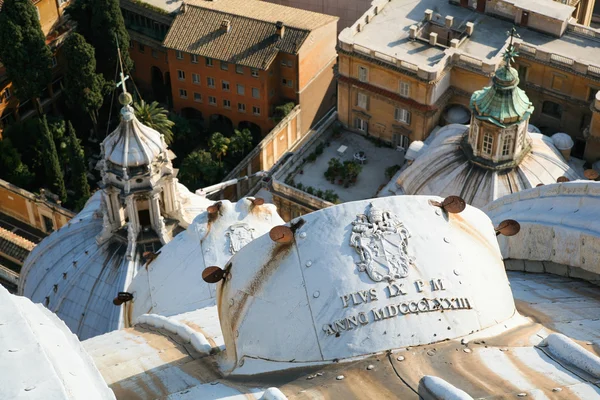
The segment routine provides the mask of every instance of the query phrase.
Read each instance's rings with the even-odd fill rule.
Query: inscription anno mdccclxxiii
[[[410,314],[418,314],[439,311],[472,309],[469,299],[465,297],[425,297],[415,300],[400,301],[380,307],[373,308],[367,311],[362,311],[324,325],[322,330],[328,335],[338,335],[342,332],[357,329],[370,323]],[[347,308],[376,302],[382,297],[375,287],[339,296],[343,308]],[[428,286],[431,292],[440,292],[446,290],[445,283],[443,279],[432,279],[428,282],[417,280],[413,282],[416,293],[424,293]],[[403,283],[390,282],[383,290],[385,298],[401,300],[401,296],[407,295],[409,288]]]

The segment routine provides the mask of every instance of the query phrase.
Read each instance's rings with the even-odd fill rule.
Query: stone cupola
[[[102,176],[104,229],[97,238],[98,244],[106,241],[116,232],[120,230],[127,235],[128,247],[128,256],[133,255],[140,233],[147,239],[158,239],[164,245],[173,237],[173,231],[181,217],[181,205],[178,199],[175,175],[171,161],[172,155],[160,133],[137,120],[134,113],[131,95],[125,91],[118,98],[123,106],[121,110],[121,123],[101,144],[101,160],[98,166]],[[166,220],[173,223],[169,225]]]
[[[519,79],[517,70],[511,67],[510,63],[516,55],[512,41],[515,32],[513,27],[510,44],[504,55],[505,64],[495,73],[492,85],[481,90],[474,92],[470,101],[470,107],[472,111],[471,123],[468,141],[475,162],[495,168],[505,165],[509,168],[520,161],[530,148],[527,132],[528,122],[534,108],[532,104],[524,91],[518,87]]]

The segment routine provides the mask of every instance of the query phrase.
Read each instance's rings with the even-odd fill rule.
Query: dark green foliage
[[[385,175],[387,179],[391,179],[395,174],[399,169],[400,171],[401,166],[396,164],[385,169]]]
[[[193,120],[191,121],[174,113],[170,113],[168,119],[175,123],[171,129],[173,136],[173,141],[170,147],[178,157],[175,161],[175,163],[185,158],[186,155],[195,149],[199,147],[202,143],[203,132],[202,125]]]
[[[244,129],[240,131],[236,129],[233,136],[231,137],[231,141],[230,146],[233,154],[245,154],[248,150],[252,149],[253,143],[253,138],[251,133],[249,129]]]
[[[221,179],[223,172],[219,164],[214,160],[209,152],[202,150],[191,152],[182,163],[178,176],[183,184],[192,190],[196,189],[217,183]]]
[[[66,13],[77,23],[77,29],[95,49],[98,71],[102,73],[107,80],[113,81],[118,59],[116,37],[118,40],[124,65],[128,72],[132,69],[133,63],[129,56],[129,35],[126,29],[118,0],[78,0],[71,2],[70,6],[66,9]]]
[[[74,205],[77,210],[81,209],[90,196],[90,188],[87,176],[86,160],[84,152],[77,137],[74,129],[70,121],[67,124],[67,130],[69,134],[69,155],[71,170],[71,185],[75,194],[75,198]]]
[[[160,106],[156,101],[149,104],[142,100],[139,103],[137,102],[133,104],[136,117],[141,123],[155,130],[164,136],[165,144],[170,145],[173,141],[173,136],[172,127],[176,124],[168,118],[168,111]]]
[[[214,132],[211,136],[209,140],[209,146],[210,152],[216,156],[219,161],[219,163],[222,167],[222,157],[226,155],[230,145],[231,139],[227,138],[222,134],[218,132]]]
[[[358,164],[353,161],[345,161],[342,163],[336,158],[331,158],[328,164],[329,166],[324,175],[330,182],[335,183],[336,179],[338,180],[338,183],[342,184],[346,187],[348,187],[352,184],[356,183],[358,176],[362,170],[362,166]]]
[[[317,156],[323,154],[325,145],[323,142],[322,142],[318,144],[315,150],[315,153]]]
[[[33,180],[33,175],[25,164],[21,160],[21,156],[16,148],[12,144],[11,140],[8,137],[3,140],[0,140],[0,178],[22,188],[28,189]]]
[[[95,130],[97,130],[98,122],[98,111],[101,107],[103,103],[105,95],[110,91],[112,84],[108,83],[101,74],[96,74],[96,61],[94,48],[86,42],[83,36],[77,33],[72,33],[67,39],[63,47],[65,57],[68,61],[67,69],[64,78],[64,90],[66,98],[66,103],[68,107],[75,111],[79,111],[89,115],[92,121]]]
[[[282,120],[294,109],[295,105],[293,102],[288,102],[276,107],[275,108],[273,115],[273,119],[274,119],[276,123],[278,123]]]
[[[7,75],[14,85],[16,97],[22,102],[33,98],[38,114],[42,112],[39,100],[43,92],[51,81],[52,76],[51,67],[52,54],[49,48],[45,43],[45,36],[42,32],[36,9],[32,2],[21,0],[5,0],[0,11],[0,58],[7,69]]]
[[[45,114],[41,119],[39,126],[39,132],[44,148],[42,155],[46,173],[46,185],[51,191],[57,195],[63,203],[65,202],[67,197],[63,174],[60,164],[58,155],[52,134],[47,123]]]
[[[39,135],[40,127],[39,129],[40,121],[38,118],[31,118],[26,120],[16,123],[7,128],[3,133],[4,138],[8,138],[21,155],[22,162],[28,166],[30,170],[34,174],[35,178],[32,184],[36,190],[40,186],[44,184],[44,179],[45,171],[42,157],[44,149],[44,145],[41,136]]]

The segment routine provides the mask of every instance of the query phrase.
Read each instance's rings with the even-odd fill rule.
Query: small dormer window
[[[484,154],[490,155],[492,154],[493,144],[493,137],[491,133],[487,132],[484,135],[483,139],[482,150]]]

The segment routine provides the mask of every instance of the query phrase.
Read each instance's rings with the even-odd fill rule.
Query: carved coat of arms
[[[243,247],[251,241],[252,241],[254,237],[254,231],[256,230],[245,223],[231,225],[229,229],[225,234],[229,239],[229,245],[230,253],[233,255],[239,251]]]
[[[358,214],[354,222],[350,239],[350,244],[361,257],[356,263],[360,272],[366,271],[368,275],[373,281],[378,282],[385,280],[390,281],[408,276],[409,265],[413,262],[407,253],[407,246],[410,235],[408,231],[400,221],[388,211],[376,207],[371,204],[368,214]]]

